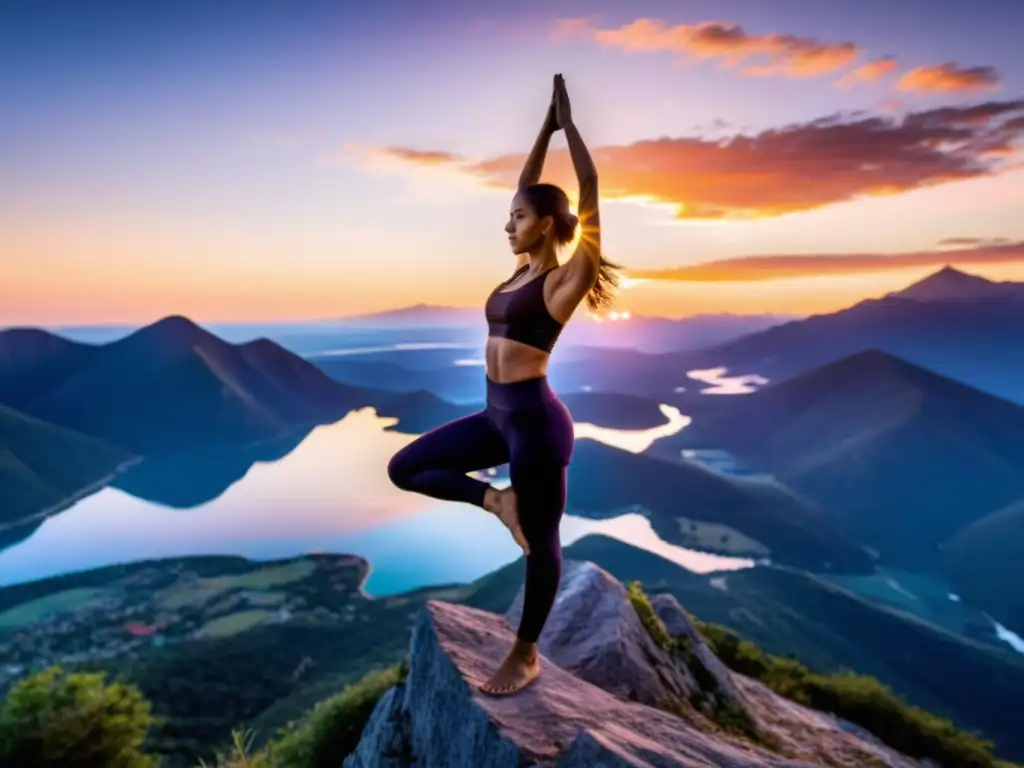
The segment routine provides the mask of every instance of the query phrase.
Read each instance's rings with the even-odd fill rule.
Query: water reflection
[[[307,429],[286,438],[271,440],[244,447],[191,452],[184,455],[149,458],[117,477],[111,485],[137,498],[177,508],[191,508],[215,499],[232,485],[245,477],[254,464],[278,461],[288,455],[302,443],[312,430]]]
[[[724,395],[747,394],[755,391],[759,387],[768,384],[770,380],[755,374],[727,377],[728,368],[722,367],[713,369],[697,370],[686,372],[689,378],[712,385],[700,390],[700,394]]]
[[[692,422],[691,417],[684,415],[676,408],[662,403],[658,408],[668,420],[665,424],[652,428],[640,430],[624,430],[605,427],[586,422],[575,422],[575,439],[593,439],[611,446],[635,453],[641,453],[647,450],[656,440],[676,434]]]
[[[1006,643],[1015,650],[1020,653],[1024,654],[1024,639],[1012,631],[1008,629],[990,617],[988,617],[992,623],[998,638]]]
[[[44,521],[32,536],[0,553],[0,585],[133,560],[203,554],[235,554],[257,559],[286,557],[312,551],[350,552],[370,560],[373,570],[366,590],[382,595],[440,582],[471,580],[518,558],[520,552],[497,520],[468,505],[445,503],[395,489],[386,475],[387,459],[416,436],[388,430],[397,420],[379,417],[372,408],[353,411],[336,423],[313,430],[288,454],[276,462],[246,457],[244,480],[223,481],[240,473],[236,460],[223,462],[232,472],[194,480],[186,462],[163,464],[168,475],[160,477],[151,464],[146,483],[122,481],[87,498],[66,511]],[[660,553],[701,570],[709,556],[675,547],[661,548],[647,521],[635,514],[619,520],[592,521],[567,516],[562,528],[568,542],[597,530]],[[615,430],[584,423],[576,424],[578,438],[598,440],[639,454],[657,438],[680,431],[690,420],[673,407],[661,406],[668,422],[648,430]],[[182,501],[210,498],[189,509]],[[146,487],[144,498],[126,491]]]
[[[639,513],[629,513],[610,519],[598,520],[569,516],[561,527],[564,546],[586,535],[603,534],[658,555],[698,573],[732,570],[751,567],[756,563],[751,559],[731,557],[699,552],[665,542],[654,530],[649,519]]]

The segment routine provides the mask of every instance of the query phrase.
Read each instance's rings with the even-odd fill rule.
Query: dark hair
[[[578,217],[571,212],[568,196],[561,188],[552,184],[538,183],[524,187],[520,190],[538,217],[552,216],[554,223],[554,234],[557,244],[564,245],[572,241],[579,221]],[[595,311],[609,307],[613,301],[613,289],[618,286],[621,266],[608,260],[602,253],[600,257],[598,279],[587,296],[587,302],[590,309]]]

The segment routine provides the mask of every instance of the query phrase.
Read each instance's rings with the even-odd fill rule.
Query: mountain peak
[[[169,315],[147,326],[141,328],[130,336],[150,340],[156,340],[159,344],[186,345],[192,346],[201,340],[213,336],[191,320],[181,315]]]
[[[159,328],[171,330],[188,330],[197,329],[200,327],[188,318],[181,315],[170,315],[160,319],[149,326],[151,328]]]
[[[1007,291],[1006,286],[1011,284],[995,282],[980,276],[967,273],[947,264],[937,271],[901,290],[888,294],[890,296],[921,301],[952,299],[974,299],[1002,295]]]
[[[968,387],[878,348],[870,348],[852,354],[802,373],[776,385],[776,389],[801,390],[824,392],[852,391],[869,387],[883,379],[916,389],[922,386],[929,388],[952,386],[959,389]]]
[[[860,363],[869,362],[880,362],[900,359],[898,357],[882,349],[875,347],[871,347],[852,354],[845,358],[847,361]]]

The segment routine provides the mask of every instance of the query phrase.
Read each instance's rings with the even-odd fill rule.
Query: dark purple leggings
[[[552,607],[561,577],[561,551],[559,527],[566,501],[566,473],[573,449],[574,431],[571,415],[549,386],[546,376],[508,384],[499,384],[487,378],[487,404],[485,410],[455,420],[427,432],[395,454],[387,466],[390,479],[398,488],[445,500],[463,502],[482,507],[485,492],[489,484],[465,474],[508,463],[511,483],[516,492],[521,526],[531,551],[526,558],[526,575],[523,611],[517,636],[525,642],[536,642]]]

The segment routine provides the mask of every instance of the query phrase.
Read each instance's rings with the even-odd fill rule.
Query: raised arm
[[[566,264],[566,278],[567,290],[581,297],[590,291],[597,281],[601,264],[601,254],[598,181],[597,169],[579,132],[572,120],[569,100],[563,78],[558,74],[555,85],[556,120],[565,134],[579,187],[579,214],[581,234],[577,248],[570,260]]]
[[[554,93],[542,126],[524,166],[519,179],[518,185],[520,189],[539,182],[551,137],[559,128],[556,118],[555,109],[555,98]]]

